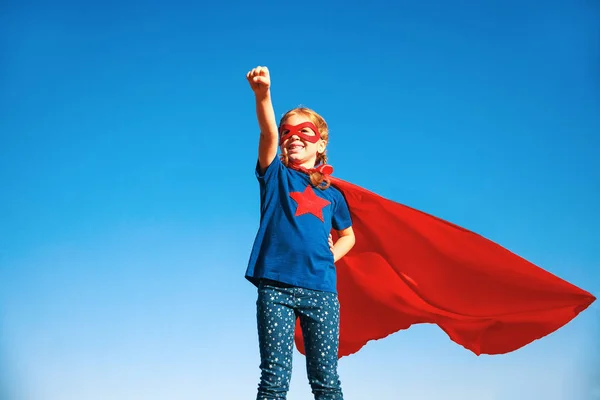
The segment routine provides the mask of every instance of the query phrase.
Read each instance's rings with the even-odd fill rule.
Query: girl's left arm
[[[334,262],[338,261],[343,257],[351,250],[355,243],[355,237],[352,226],[345,229],[337,231],[339,237],[337,241],[332,246],[332,250],[334,257]]]

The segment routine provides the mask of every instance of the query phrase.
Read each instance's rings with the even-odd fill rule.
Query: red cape
[[[513,351],[562,327],[590,305],[596,299],[593,295],[542,269],[493,242],[464,228],[377,195],[360,187],[336,178],[331,178],[332,184],[344,194],[351,213],[357,244],[344,258],[336,263],[340,306],[340,335],[339,358],[357,352],[370,340],[377,340],[417,323],[430,323],[438,325],[455,342],[477,354],[500,354]],[[301,330],[297,323],[295,337],[298,350],[304,354]]]

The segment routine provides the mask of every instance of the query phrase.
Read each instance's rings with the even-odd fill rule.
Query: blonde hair
[[[304,107],[297,107],[285,113],[280,120],[279,127],[292,115],[302,115],[306,117],[316,126],[319,131],[321,139],[325,141],[326,146],[328,142],[328,127],[326,122],[323,117],[310,108]],[[312,185],[320,189],[327,189],[330,185],[330,180],[318,171],[315,171],[310,174],[310,180]],[[327,164],[327,158],[326,149],[321,153],[317,153],[316,164],[314,165]],[[289,161],[287,155],[282,153],[281,160],[284,165],[288,166]]]

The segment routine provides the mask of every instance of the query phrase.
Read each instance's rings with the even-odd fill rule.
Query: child
[[[335,262],[339,260],[353,247],[355,240],[348,206],[340,191],[329,185],[328,175],[332,169],[326,165],[326,149],[328,138],[327,124],[321,116],[308,108],[298,108],[285,113],[277,127],[270,95],[270,77],[267,67],[257,67],[248,72],[247,77],[255,96],[260,135],[256,175],[260,185],[261,213],[260,225],[250,258],[246,278],[258,287],[257,314],[261,375],[257,396],[258,400],[286,398],[291,376],[296,318],[299,318],[305,347],[308,379],[316,400],[343,400],[337,369],[339,336],[339,303],[337,295]],[[332,227],[340,235],[335,245],[330,234]],[[281,157],[277,157],[278,146],[281,150]]]

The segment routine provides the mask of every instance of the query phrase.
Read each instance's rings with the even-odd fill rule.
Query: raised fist
[[[262,95],[266,95],[270,88],[270,76],[268,68],[263,66],[257,66],[257,67],[248,72],[246,76],[249,83],[256,96]]]

